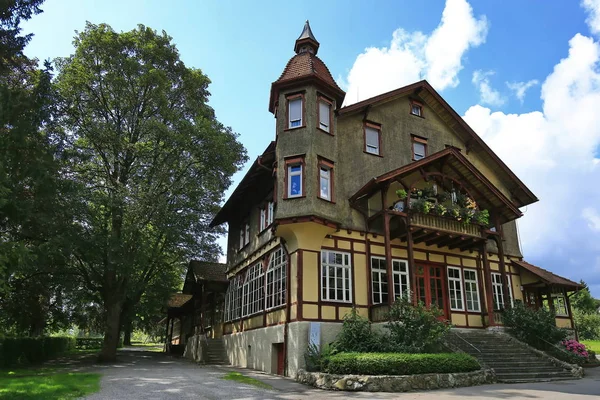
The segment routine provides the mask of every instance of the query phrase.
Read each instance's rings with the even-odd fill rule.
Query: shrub
[[[103,338],[101,337],[80,337],[76,338],[76,348],[79,349],[87,350],[92,349],[101,349],[103,344]]]
[[[388,314],[388,321],[385,327],[389,330],[390,340],[385,342],[389,351],[407,353],[414,353],[430,351],[440,343],[442,337],[450,328],[449,324],[442,318],[443,312],[435,307],[428,309],[421,301],[416,305],[412,304],[410,293],[408,295],[398,298],[394,304],[392,305]]]
[[[573,340],[565,340],[561,342],[561,346],[567,351],[576,355],[577,356],[587,359],[589,355],[584,344],[577,342],[579,341]]]
[[[0,340],[0,366],[7,367],[19,364],[28,364],[39,363],[61,355],[71,350],[75,349],[75,339],[71,337],[40,337],[38,338],[5,338]]]
[[[575,324],[580,340],[595,340],[600,339],[600,314],[596,313],[585,313],[578,310],[575,310],[573,314]]]
[[[446,373],[467,372],[479,370],[480,366],[475,358],[463,353],[425,354],[376,353],[340,353],[330,357],[326,368],[326,372],[337,374],[383,375],[405,375],[435,373]]]
[[[549,344],[553,345],[558,343],[566,338],[569,333],[564,329],[556,328],[555,315],[551,312],[542,308],[536,310],[531,308],[525,307],[522,303],[517,302],[514,307],[506,309],[503,315],[505,326],[510,330],[508,331],[518,339],[527,343],[537,348],[544,350],[548,348]]]
[[[362,352],[379,351],[381,344],[385,339],[377,332],[372,330],[371,324],[367,318],[361,316],[355,308],[352,308],[351,312],[344,317],[342,329],[336,338],[335,345],[336,350],[343,352]]]
[[[307,353],[305,354],[306,370],[311,372],[316,371],[322,371],[326,370],[328,364],[329,358],[333,355],[337,353],[337,348],[336,350],[335,344],[326,344],[323,348],[319,350],[315,344],[310,343],[307,350]]]

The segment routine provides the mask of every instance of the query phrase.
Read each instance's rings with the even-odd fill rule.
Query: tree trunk
[[[125,320],[123,325],[124,339],[123,344],[126,346],[131,346],[132,326],[132,322],[129,313],[125,313]]]
[[[116,360],[116,354],[119,340],[120,324],[120,320],[122,308],[122,301],[115,300],[111,300],[110,303],[105,303],[106,318],[105,323],[105,328],[103,345],[99,357],[99,362],[112,362]]]

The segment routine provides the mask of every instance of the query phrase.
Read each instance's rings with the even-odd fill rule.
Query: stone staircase
[[[560,380],[577,379],[570,371],[554,364],[549,358],[541,355],[504,333],[491,332],[484,330],[465,330],[451,329],[445,339],[449,346],[469,354],[477,358],[484,367],[494,368],[498,381],[509,383],[538,382]]]
[[[205,354],[204,360],[205,364],[218,365],[229,365],[230,363],[226,351],[224,343],[222,337],[217,339],[209,339],[206,341]]]

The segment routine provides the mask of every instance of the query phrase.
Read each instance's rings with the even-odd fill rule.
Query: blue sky
[[[277,79],[293,52],[294,42],[307,18],[321,46],[319,54],[340,84],[348,90],[347,103],[396,88],[425,77],[540,198],[540,202],[527,208],[519,226],[526,260],[575,280],[584,279],[589,283],[595,296],[600,297],[600,128],[600,38],[600,0],[532,2],[517,1],[457,0],[419,2],[405,1],[213,2],[185,1],[93,1],[47,0],[42,7],[44,12],[24,24],[24,30],[35,35],[26,50],[27,55],[43,60],[71,54],[74,31],[83,30],[86,21],[109,24],[116,30],[130,30],[140,23],[171,35],[187,65],[202,69],[212,81],[210,102],[221,121],[238,132],[252,161],[274,137],[274,118],[267,110],[270,84]]]

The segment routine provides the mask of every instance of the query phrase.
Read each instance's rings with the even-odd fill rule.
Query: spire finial
[[[301,34],[296,41],[295,44],[294,50],[297,54],[305,52],[309,52],[315,54],[317,53],[320,44],[319,43],[314,36],[310,27],[309,20],[306,21]]]

